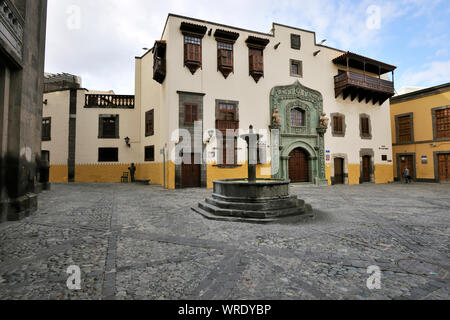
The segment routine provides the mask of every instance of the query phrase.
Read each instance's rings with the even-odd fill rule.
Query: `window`
[[[382,155],[382,161],[388,161],[388,156],[386,155]]]
[[[225,78],[227,78],[229,74],[233,71],[234,67],[233,66],[233,44],[231,43],[222,42],[218,42],[218,69],[221,71]]]
[[[450,138],[450,108],[445,108],[447,109],[436,110],[435,113],[436,136],[436,138],[440,139],[445,138]]]
[[[184,39],[184,60],[185,64],[190,70],[193,75],[199,67],[200,69],[202,62],[202,57],[201,38],[193,36],[186,35]]]
[[[363,139],[370,139],[372,138],[371,131],[370,118],[368,115],[364,114],[360,115],[360,137]]]
[[[145,113],[145,135],[146,137],[153,136],[154,134],[154,110],[152,110]]]
[[[401,116],[397,117],[398,133],[398,143],[408,143],[413,141],[412,134],[413,130],[412,129],[412,116],[410,115],[404,115],[406,116]]]
[[[218,118],[218,120],[231,121],[235,121],[236,119],[236,104],[219,103]]]
[[[251,75],[257,84],[259,82],[260,78],[264,76],[264,57],[263,53],[266,46],[270,43],[269,39],[260,38],[252,36],[249,36],[246,42],[249,49],[249,69],[250,77]]]
[[[100,115],[99,118],[99,138],[102,139],[119,139],[119,115]]]
[[[198,121],[198,105],[196,104],[185,104],[184,107],[184,123],[187,124],[194,124],[195,121]]]
[[[300,50],[301,48],[301,35],[291,34],[291,48],[296,50]]]
[[[51,139],[51,118],[43,118],[42,123],[42,141],[50,141]]]
[[[333,133],[338,134],[343,134],[344,132],[343,117],[341,116],[333,116]]]
[[[297,108],[295,108],[291,110],[291,126],[300,127],[305,126],[305,111],[302,111],[304,110]]]
[[[261,49],[256,49],[250,48],[249,51],[250,68],[250,72],[263,72],[264,70],[263,57],[263,50]]]
[[[99,152],[98,162],[118,162],[118,148],[99,148]]]
[[[145,161],[148,162],[154,162],[155,160],[155,147],[153,146],[149,146],[145,147]]]
[[[290,60],[290,75],[293,76],[298,77],[302,77],[303,75],[302,65],[302,61],[292,60]]]
[[[216,128],[221,131],[222,135],[222,139],[221,144],[218,145],[218,159],[220,166],[228,167],[237,165],[237,137],[234,135],[227,135],[227,130],[239,130],[239,125],[238,116],[237,103],[218,102],[217,109],[217,113]]]

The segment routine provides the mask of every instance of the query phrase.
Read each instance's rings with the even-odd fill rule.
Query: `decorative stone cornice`
[[[0,40],[3,46],[6,46],[5,50],[9,53],[13,53],[15,59],[20,61],[15,61],[20,64],[22,59],[23,41],[23,31],[24,19],[21,15],[18,10],[10,0],[0,0]]]

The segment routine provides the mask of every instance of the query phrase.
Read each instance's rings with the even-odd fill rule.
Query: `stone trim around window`
[[[366,140],[371,140],[372,138],[372,127],[370,115],[366,114],[360,114],[359,118],[359,122],[360,134],[361,139]],[[362,127],[362,123],[361,119],[364,119],[362,118],[367,118],[368,120],[369,132],[368,136],[367,134],[363,134]]]
[[[333,137],[345,137],[347,126],[346,122],[346,118],[344,114],[338,113],[333,113],[330,115],[331,121],[331,132]],[[343,127],[342,128],[342,132],[335,132],[334,125],[334,117],[341,117],[342,119],[342,123]]]
[[[437,138],[437,134],[436,119],[436,111],[440,110],[444,110],[448,108],[450,108],[450,105],[445,105],[447,106],[443,106],[435,108],[432,109],[432,121],[433,135],[433,139],[435,142],[444,141],[450,141],[450,138]]]
[[[396,144],[398,145],[411,144],[415,142],[414,129],[414,115],[411,111],[411,113],[400,114],[395,116],[395,124],[396,140]],[[409,116],[411,120],[411,141],[407,142],[400,142],[399,139],[399,123],[398,119],[405,116]]]

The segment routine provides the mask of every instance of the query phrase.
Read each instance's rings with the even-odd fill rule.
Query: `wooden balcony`
[[[365,99],[367,104],[372,100],[373,104],[379,103],[381,105],[390,98],[395,95],[394,84],[392,81],[388,81],[380,78],[373,77],[355,72],[347,71],[335,76],[335,94],[336,98],[342,94],[344,100],[350,96],[352,102],[358,97],[358,101],[361,102]]]
[[[166,60],[164,59],[159,58],[155,57],[154,59],[153,74],[153,79],[159,83],[161,84],[164,82],[166,75]]]
[[[166,42],[164,41],[156,41],[155,45],[153,49],[154,56],[153,73],[153,79],[159,83],[162,84],[164,81],[166,77]]]
[[[96,94],[85,94],[85,108],[106,108],[129,109],[134,109],[135,103],[135,95],[118,95]]]
[[[226,131],[229,130],[238,130],[239,128],[239,121],[233,120],[216,120],[216,127],[217,129],[222,131],[223,134],[226,134]]]
[[[345,70],[338,69],[342,72],[335,77],[335,90],[336,98],[342,93],[344,100],[350,96],[352,101],[358,97],[359,102],[365,100],[368,104],[372,99],[374,106],[377,102],[381,105],[395,94],[394,86],[394,82],[381,79],[381,76],[392,71],[392,79],[394,79],[395,66],[363,56],[351,52],[347,52],[337,58],[333,59],[333,63],[339,66],[344,66]],[[352,72],[351,69],[355,70],[359,70],[362,72]],[[378,77],[369,76],[372,74],[378,75]]]

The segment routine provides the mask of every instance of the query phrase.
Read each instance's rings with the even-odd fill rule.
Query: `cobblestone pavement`
[[[450,185],[429,184],[314,187],[292,186],[292,193],[312,204],[316,214],[315,219],[292,224],[257,225],[206,220],[189,209],[210,194],[209,190],[198,189],[167,191],[159,187],[121,184],[82,184],[62,185],[54,184],[51,191],[40,194],[39,211],[33,216],[21,221],[0,225],[0,299],[448,299],[450,290],[450,191]],[[77,292],[67,289],[67,267],[77,264],[81,269],[82,289]],[[367,267],[377,265],[382,271],[381,290],[369,290],[366,285],[368,277]]]

